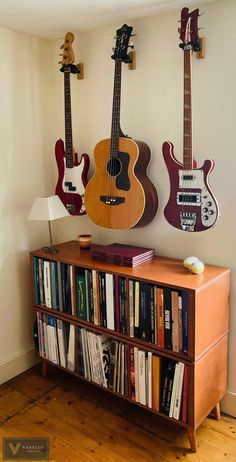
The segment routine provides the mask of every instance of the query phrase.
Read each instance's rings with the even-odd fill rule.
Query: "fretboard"
[[[120,110],[121,88],[121,78],[122,60],[118,58],[115,62],[114,86],[113,97],[112,119],[111,136],[111,140],[110,157],[117,157],[118,153],[119,142],[120,128]]]
[[[73,151],[72,128],[71,107],[71,103],[70,80],[70,68],[66,68],[64,71],[64,94],[65,116],[65,145],[66,163],[66,167],[68,168],[72,168],[73,166]]]
[[[192,114],[191,81],[191,51],[191,49],[184,50],[184,112],[183,135],[183,166],[184,170],[191,170],[193,167],[192,141]]]

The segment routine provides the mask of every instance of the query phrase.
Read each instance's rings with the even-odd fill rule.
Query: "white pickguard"
[[[62,188],[65,193],[75,194],[79,194],[81,196],[82,200],[81,212],[85,212],[84,200],[84,196],[85,188],[82,181],[82,175],[84,168],[85,163],[83,157],[80,164],[71,168],[67,168],[65,158],[64,161],[64,176],[62,184]],[[65,184],[66,182],[70,182],[75,189],[74,191],[69,190],[69,189]]]
[[[177,195],[177,204],[184,206],[190,206],[201,207],[201,220],[204,226],[209,227],[213,225],[216,220],[217,206],[214,198],[205,184],[204,179],[203,170],[179,170],[179,191]],[[195,201],[190,200],[194,195]],[[191,190],[194,189],[200,190],[196,192]]]

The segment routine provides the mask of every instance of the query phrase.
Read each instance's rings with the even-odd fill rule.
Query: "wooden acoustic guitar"
[[[126,63],[130,63],[130,58],[127,52],[129,45],[129,41],[133,28],[125,25],[120,29],[116,31],[116,44],[112,58],[115,62],[114,84],[112,117],[111,138],[102,140],[96,145],[94,155],[96,166],[95,172],[88,184],[85,191],[85,204],[88,215],[94,223],[105,228],[116,229],[127,229],[147,225],[154,217],[156,213],[158,204],[158,198],[156,190],[154,186],[148,177],[146,171],[151,156],[149,147],[143,142],[134,140],[124,135],[120,127],[121,72],[122,70],[122,62]]]
[[[72,130],[71,101],[70,74],[75,74],[79,72],[77,66],[73,64],[74,62],[74,55],[72,47],[72,43],[74,39],[74,35],[70,32],[68,32],[65,37],[64,45],[62,45],[63,50],[62,65],[60,71],[64,73],[64,93],[65,127],[65,147],[62,139],[57,140],[55,147],[55,153],[58,170],[58,179],[56,187],[56,193],[59,197],[71,215],[83,215],[87,213],[84,204],[84,193],[87,182],[87,174],[90,162],[88,154],[82,154],[80,161],[78,163],[78,156],[75,152],[73,147]]]
[[[201,168],[197,168],[197,164],[193,157],[192,136],[192,110],[191,87],[191,59],[193,51],[199,51],[198,21],[199,11],[200,10],[196,9],[190,13],[188,8],[183,8],[181,14],[181,21],[180,38],[182,42],[179,46],[183,49],[184,57],[184,94],[183,149],[183,165],[175,158],[173,144],[169,142],[163,143],[163,155],[168,170],[170,181],[170,195],[169,200],[164,210],[164,214],[168,222],[173,226],[181,230],[193,232],[204,231],[211,228],[217,221],[219,214],[219,210],[217,202],[209,186],[209,175],[214,166],[214,160],[206,160]]]

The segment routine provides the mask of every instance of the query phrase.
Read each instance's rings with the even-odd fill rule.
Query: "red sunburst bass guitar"
[[[87,213],[84,205],[84,193],[87,182],[87,174],[90,162],[88,154],[82,154],[80,162],[78,160],[78,156],[73,149],[72,130],[71,103],[70,74],[74,74],[78,73],[78,69],[76,65],[74,65],[74,54],[72,48],[72,43],[74,39],[74,35],[70,32],[68,32],[65,37],[64,45],[62,45],[63,51],[62,66],[60,70],[64,73],[64,96],[65,118],[65,147],[62,139],[60,139],[56,142],[55,149],[55,153],[58,169],[58,179],[56,189],[56,193],[59,197],[71,215],[83,215]]]
[[[183,126],[184,130],[183,135],[183,165],[175,158],[173,144],[169,142],[163,143],[163,155],[168,170],[170,181],[170,195],[169,200],[164,210],[164,214],[168,222],[173,226],[181,230],[193,232],[204,231],[215,225],[219,215],[219,210],[217,202],[209,186],[209,175],[214,166],[214,160],[206,160],[201,168],[197,168],[196,162],[193,158],[192,141],[192,113],[191,90],[191,57],[193,51],[199,51],[198,20],[199,10],[197,9],[190,13],[188,8],[183,8],[181,14],[181,21],[180,38],[182,42],[179,46],[183,49],[184,57],[184,117]]]

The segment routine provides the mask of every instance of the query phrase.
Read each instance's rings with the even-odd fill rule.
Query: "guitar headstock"
[[[73,64],[75,60],[72,44],[74,40],[74,34],[71,32],[67,32],[65,36],[64,43],[61,47],[63,51],[62,56],[62,61],[59,63],[62,64],[61,71],[61,72],[65,72],[66,69],[70,69],[70,72],[74,73],[78,73],[79,72],[77,66],[73,65]]]
[[[180,35],[180,39],[183,43],[179,45],[183,50],[191,49],[194,51],[199,51],[200,47],[199,43],[198,24],[199,9],[196,9],[189,13],[189,9],[186,7],[181,10],[181,28],[179,29]]]
[[[113,49],[114,54],[110,57],[115,60],[121,60],[125,63],[129,63],[132,61],[131,60],[128,54],[129,40],[132,34],[133,27],[132,27],[125,24],[121,28],[116,31],[116,38],[115,36],[116,42],[115,46]]]

